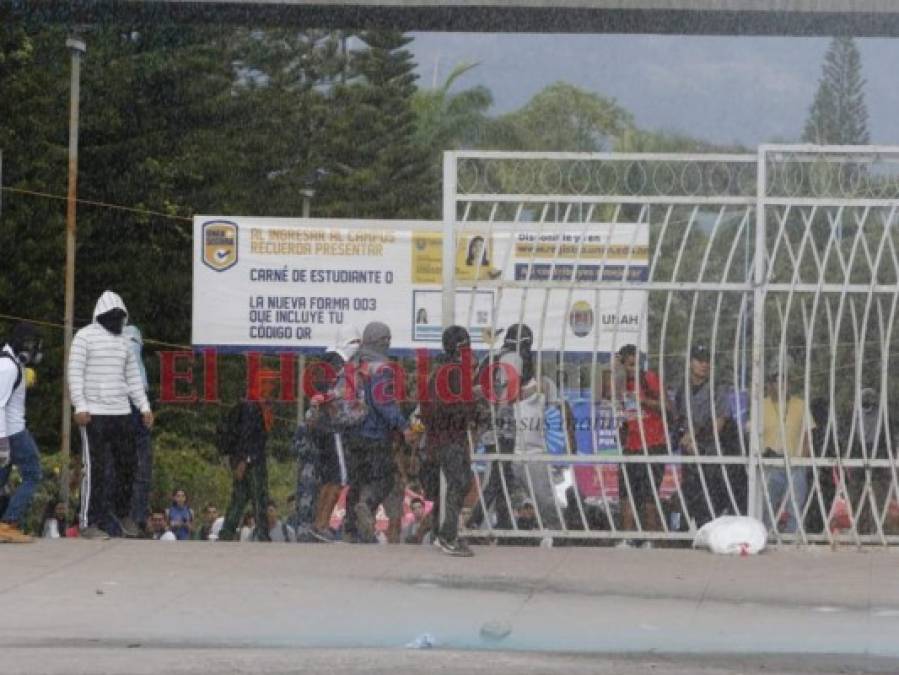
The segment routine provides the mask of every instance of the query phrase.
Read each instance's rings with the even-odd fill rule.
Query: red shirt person
[[[623,448],[624,454],[666,455],[668,450],[662,414],[663,399],[659,377],[655,371],[638,369],[638,353],[635,345],[629,344],[621,348],[616,356],[618,367],[623,368],[625,373],[625,387],[624,406],[625,414]],[[661,530],[661,515],[656,504],[656,497],[664,475],[665,464],[661,462],[623,464],[619,481],[619,498],[621,506],[621,528],[626,531],[635,529],[634,510],[643,515],[636,527],[642,530]]]

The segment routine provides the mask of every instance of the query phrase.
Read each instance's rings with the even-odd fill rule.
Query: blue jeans
[[[785,510],[787,514],[787,521],[783,531],[787,533],[795,533],[798,528],[798,514],[801,515],[808,493],[808,476],[806,467],[791,468],[789,474],[793,489],[793,494],[795,498],[796,510],[794,510],[790,494],[787,474],[787,470],[783,468],[766,468],[766,483],[771,509],[776,517],[781,504],[785,500]],[[767,527],[771,528],[771,518],[767,505],[764,510],[764,521]]]
[[[10,462],[0,470],[0,490],[7,485],[13,464],[18,467],[22,482],[18,489],[14,493],[2,518],[3,522],[18,524],[23,520],[31,503],[34,494],[42,478],[42,473],[38,449],[29,431],[26,429],[9,437],[11,453]]]

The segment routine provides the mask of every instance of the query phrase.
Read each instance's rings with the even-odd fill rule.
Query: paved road
[[[477,547],[475,559],[450,559],[427,547],[228,544],[60,540],[0,548],[0,600],[3,604],[0,673],[211,672],[491,672],[706,673],[753,672],[899,672],[899,553],[884,551],[781,550],[750,558],[727,558],[690,550],[621,551],[613,549]],[[434,635],[435,649],[415,651],[403,647],[425,632]]]

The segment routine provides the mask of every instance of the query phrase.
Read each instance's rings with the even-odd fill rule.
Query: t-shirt
[[[509,440],[514,440],[516,436],[516,427],[513,394],[513,384],[517,383],[520,388],[523,363],[521,355],[515,352],[504,352],[494,362],[502,365],[493,367],[493,397],[495,404],[495,431],[497,437]],[[493,445],[493,432],[488,432],[489,436],[485,436],[485,445]]]
[[[642,452],[644,445],[648,448],[667,444],[664,426],[660,411],[640,404],[638,399],[660,401],[660,382],[657,374],[653,371],[643,371],[641,378],[639,392],[636,391],[636,379],[628,379],[626,389],[631,405],[642,414],[627,420],[627,441],[624,449],[628,452]]]
[[[691,424],[697,447],[701,454],[712,454],[718,450],[715,439],[715,421],[712,417],[712,392],[710,382],[707,380],[699,385],[693,385],[689,380],[677,387],[674,402],[674,419],[676,424],[680,426],[682,433],[689,433]],[[726,386],[718,386],[715,391],[714,400],[714,413],[716,418],[731,418],[732,412],[730,389]]]
[[[168,510],[168,519],[171,525],[172,530],[178,540],[186,540],[190,538],[190,525],[193,520],[193,511],[187,506],[180,507],[174,504]]]
[[[796,457],[802,456],[803,442],[803,436],[817,428],[803,398],[796,396],[791,396],[787,401],[785,414],[781,416],[780,401],[766,396],[763,402],[762,433],[763,448],[773,450],[778,453]]]
[[[18,387],[14,387],[16,379],[19,379],[21,367],[10,346],[3,346],[3,351],[7,356],[0,358],[0,438],[11,436],[21,432],[26,428],[25,422],[26,380],[23,370]]]
[[[539,392],[536,379],[522,385],[521,398],[514,406],[515,421],[517,428],[515,451],[519,453],[543,453],[547,451],[545,437],[545,414],[547,405],[557,405],[560,401],[558,390],[554,383],[550,378],[543,375]]]
[[[283,523],[282,521],[278,520],[274,526],[269,529],[269,537],[271,542],[296,542],[296,535],[294,529],[289,525]]]

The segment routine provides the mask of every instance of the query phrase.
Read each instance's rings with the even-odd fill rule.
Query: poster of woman
[[[491,249],[486,238],[478,233],[467,239],[460,239],[456,255],[456,266],[457,280],[493,280],[499,278],[502,274],[501,270],[493,268],[491,257]]]

